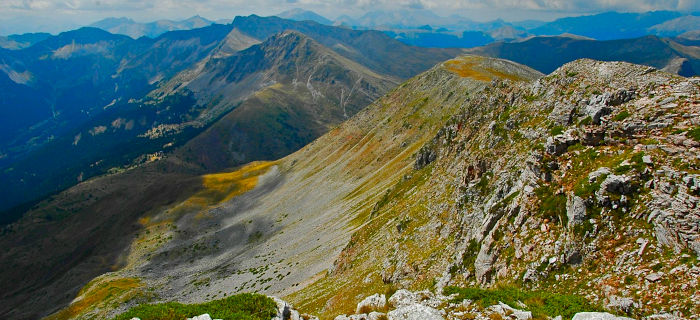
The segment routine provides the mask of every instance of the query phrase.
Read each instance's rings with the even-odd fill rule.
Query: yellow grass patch
[[[100,305],[111,302],[124,301],[133,296],[142,285],[138,279],[132,278],[118,278],[120,279],[107,280],[99,279],[91,282],[80,291],[77,298],[67,307],[62,310],[47,317],[46,320],[56,320],[71,319],[91,310]]]
[[[462,77],[467,77],[472,78],[476,80],[483,81],[489,81],[493,78],[482,71],[475,68],[477,64],[475,61],[468,61],[464,59],[455,59],[448,61],[444,64],[447,70],[456,74]]]
[[[219,204],[251,190],[257,185],[259,176],[265,173],[276,162],[253,162],[233,172],[210,174],[202,176],[202,182],[204,189],[191,197],[182,204],[183,206],[195,205],[203,207]]]
[[[482,81],[490,81],[495,78],[508,79],[514,81],[519,81],[524,79],[516,75],[503,72],[493,68],[483,66],[478,63],[484,59],[480,57],[470,56],[468,57],[462,57],[451,60],[444,63],[445,68],[449,71],[454,73],[462,77],[467,77]]]

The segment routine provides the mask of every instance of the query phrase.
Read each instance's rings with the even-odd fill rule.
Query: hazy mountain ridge
[[[604,41],[587,40],[568,37],[534,37],[520,42],[491,44],[481,47],[466,50],[474,54],[496,57],[512,60],[529,66],[546,73],[551,72],[568,62],[583,58],[587,58],[608,61],[624,61],[652,66],[661,69],[686,76],[692,76],[700,74],[700,54],[698,54],[698,47],[693,44],[685,46],[670,39],[664,39],[653,36],[648,36],[640,38]]]
[[[131,19],[123,17],[121,18],[109,18],[98,21],[88,26],[102,29],[111,33],[127,35],[135,39],[145,36],[151,38],[155,38],[169,31],[194,29],[208,26],[216,22],[208,20],[197,15],[181,21],[165,20],[161,20],[145,23],[138,23]]]

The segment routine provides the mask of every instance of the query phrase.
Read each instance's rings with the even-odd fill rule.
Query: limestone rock
[[[356,313],[358,314],[370,311],[374,311],[382,309],[386,306],[386,299],[385,295],[381,294],[375,294],[367,297],[359,303],[357,305],[356,309]]]
[[[571,194],[567,198],[566,210],[568,219],[569,227],[583,222],[586,216],[586,207],[585,203],[583,199],[575,195]]]
[[[390,305],[396,308],[413,305],[418,302],[417,296],[413,292],[403,289],[399,289],[390,297],[388,301]]]
[[[611,309],[615,309],[621,311],[625,313],[630,313],[633,309],[638,308],[638,304],[630,298],[624,297],[619,297],[615,295],[612,295],[608,298],[609,302],[606,306]]]
[[[211,316],[208,314],[207,313],[191,318],[187,318],[187,320],[212,320]]]
[[[617,316],[609,313],[599,312],[582,312],[575,314],[572,320],[633,320],[630,318]]]
[[[422,304],[412,304],[403,306],[391,311],[387,315],[389,320],[444,320],[444,318],[439,311],[433,308],[421,305]]]
[[[655,272],[657,273],[652,273],[646,276],[645,279],[650,282],[655,282],[660,280],[664,275],[664,273],[662,272]]]
[[[372,312],[368,314],[367,320],[379,320],[386,316],[386,314],[385,313],[377,312]]]

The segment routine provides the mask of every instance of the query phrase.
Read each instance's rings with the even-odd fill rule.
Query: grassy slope
[[[434,285],[433,279],[441,273],[444,266],[439,262],[448,258],[444,249],[451,239],[443,236],[447,230],[439,230],[434,226],[426,226],[427,221],[451,219],[447,208],[454,202],[449,197],[454,191],[453,187],[438,183],[433,177],[450,176],[439,168],[429,165],[417,171],[412,171],[410,167],[405,167],[400,172],[401,179],[382,177],[360,186],[346,197],[361,198],[368,193],[375,184],[384,183],[376,197],[360,201],[365,204],[352,221],[357,228],[334,264],[332,271],[324,275],[311,285],[289,296],[290,300],[302,310],[319,316],[324,319],[332,319],[335,315],[353,312],[359,297],[378,292],[390,292],[395,289],[397,284],[388,283],[383,273],[399,272],[416,279],[407,287],[421,289]],[[471,96],[479,93],[489,80],[499,78],[505,74],[512,78],[532,79],[538,76],[536,72],[513,65],[502,65],[497,61],[476,57],[465,57],[446,62],[437,70],[421,76],[422,85],[433,88],[425,91],[412,91],[409,97],[397,101],[396,112],[384,125],[390,128],[405,127],[421,130],[421,122],[441,123],[445,124],[456,110],[469,103]],[[454,106],[448,113],[438,113],[432,112],[417,114],[412,110],[431,110],[444,105]],[[405,258],[420,265],[388,266],[387,260],[399,260]],[[372,140],[394,139],[389,135],[371,135]],[[416,268],[421,268],[421,273],[415,273]],[[429,141],[422,140],[420,147]],[[373,110],[381,114],[384,110]],[[430,236],[420,237],[427,232]]]
[[[533,302],[527,306],[540,315],[572,312],[568,310],[543,310],[562,304],[579,305],[575,310],[594,309],[607,304],[608,295],[628,296],[645,304],[631,314],[638,317],[656,310],[673,310],[687,315],[697,314],[697,283],[688,269],[697,264],[695,255],[686,250],[675,252],[655,240],[654,227],[646,221],[650,189],[641,187],[629,196],[631,205],[628,211],[591,205],[581,226],[566,226],[566,195],[574,193],[588,199],[597,188],[588,184],[588,174],[603,165],[641,181],[646,165],[641,163],[641,145],[658,145],[674,150],[669,134],[693,134],[694,130],[681,115],[697,113],[697,97],[676,94],[676,102],[663,111],[658,105],[679,87],[695,87],[682,79],[660,72],[648,73],[646,67],[617,63],[608,64],[585,60],[568,65],[539,81],[539,92],[527,86],[495,83],[481,94],[473,91],[471,98],[424,149],[433,149],[440,155],[437,161],[420,169],[406,172],[359,220],[362,227],[356,230],[334,264],[334,268],[315,283],[287,297],[303,310],[331,320],[337,314],[354,313],[355,305],[366,296],[377,292],[389,294],[399,287],[417,290],[434,289],[446,279],[452,284],[466,287],[507,285],[527,288],[521,299],[552,299],[553,303]],[[598,94],[639,86],[639,100],[615,107],[608,126],[613,127],[666,115],[674,120],[670,128],[645,131],[631,137],[612,130],[604,146],[573,146],[562,156],[545,156],[540,164],[528,156],[539,153],[546,138],[563,131],[547,115],[558,105],[572,104]],[[680,158],[657,148],[650,148],[655,168],[672,167],[683,172],[696,173],[700,164],[694,157]],[[555,242],[574,249],[584,257],[581,262],[561,260]],[[553,175],[552,181],[528,176],[528,167],[535,165]],[[468,296],[497,296],[509,290],[484,293],[478,289],[456,290]],[[645,280],[643,275],[664,271],[669,277],[655,283]],[[473,69],[447,63],[448,68],[461,75],[473,75]],[[570,127],[584,127],[587,118],[578,113]],[[640,240],[648,241],[653,248],[638,254]],[[523,278],[527,269],[534,269],[538,281]],[[581,299],[562,294],[578,294],[593,302],[589,306]],[[480,274],[476,264],[493,266]],[[547,262],[552,257],[557,257],[557,263]],[[545,165],[558,163],[557,169]],[[527,185],[538,187],[528,192]],[[534,138],[526,138],[524,134],[534,134]]]

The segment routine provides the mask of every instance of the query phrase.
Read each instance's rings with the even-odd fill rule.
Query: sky
[[[444,16],[456,14],[478,21],[483,21],[501,18],[508,21],[517,21],[533,19],[548,21],[561,17],[600,13],[608,11],[633,12],[664,10],[687,12],[700,12],[700,0],[0,0],[0,35],[30,32],[45,32],[56,33],[77,28],[108,17],[128,17],[140,22],[148,22],[160,19],[184,19],[198,14],[210,20],[231,19],[238,15],[258,14],[263,16],[272,15],[294,8],[301,8],[314,11],[331,19],[344,15],[355,17],[360,16],[369,10],[427,9]]]

